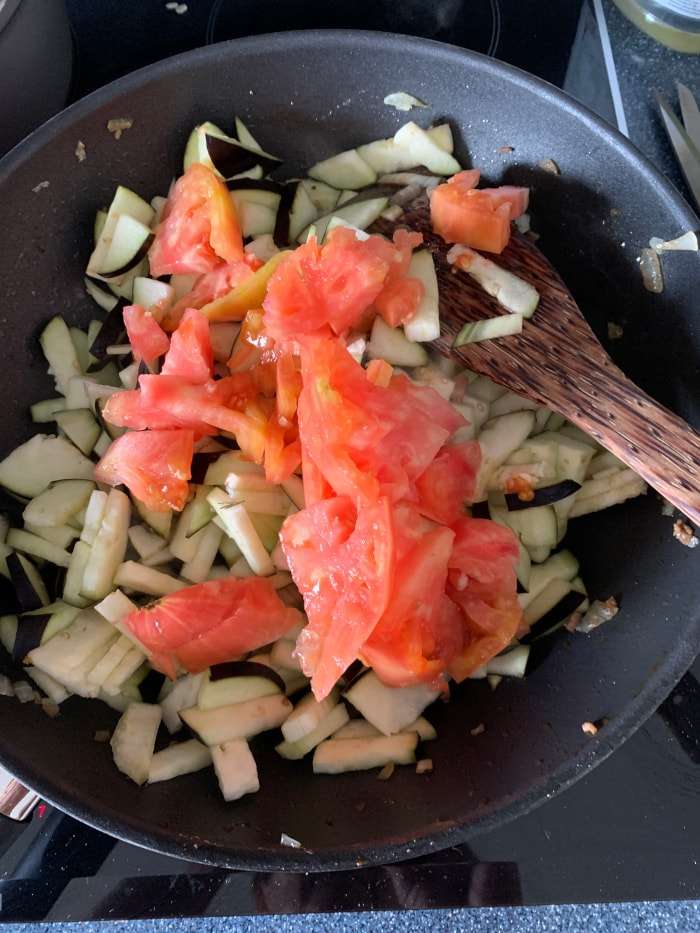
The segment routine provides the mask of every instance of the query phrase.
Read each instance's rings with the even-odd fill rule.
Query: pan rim
[[[68,793],[52,792],[50,782],[30,772],[11,751],[3,752],[2,761],[21,780],[66,813],[95,828],[130,843],[190,861],[237,869],[264,871],[330,871],[395,862],[428,854],[464,841],[523,815],[567,788],[607,758],[653,713],[690,665],[700,649],[700,614],[689,620],[671,650],[655,668],[640,691],[600,733],[576,755],[532,784],[526,792],[485,805],[470,822],[432,823],[416,835],[392,837],[376,845],[335,845],[312,851],[260,845],[253,850],[178,837],[173,831],[155,826],[144,832],[142,819],[126,814],[106,817]],[[657,168],[619,131],[555,86],[520,69],[478,53],[432,40],[381,32],[330,29],[289,31],[236,39],[185,52],[147,66],[98,89],[46,122],[0,160],[0,185],[58,134],[102,107],[141,87],[177,74],[184,65],[192,66],[241,51],[274,53],[275,48],[308,47],[337,50],[339,45],[356,50],[360,48],[417,50],[481,73],[496,75],[575,117],[592,133],[623,155],[632,169],[650,177],[674,211],[695,228],[700,222],[690,207]]]

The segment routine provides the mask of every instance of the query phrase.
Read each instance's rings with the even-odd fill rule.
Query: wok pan
[[[615,359],[641,386],[692,423],[698,424],[697,254],[673,254],[665,259],[665,292],[651,296],[642,286],[636,257],[651,235],[668,237],[697,226],[697,219],[668,183],[615,131],[553,87],[504,64],[438,43],[374,32],[291,32],[235,41],[169,59],[103,88],[47,123],[0,163],[0,199],[5,217],[0,231],[2,436],[2,455],[31,434],[26,408],[52,392],[35,338],[40,324],[57,311],[83,326],[97,313],[82,285],[95,209],[108,203],[118,182],[148,196],[165,192],[179,168],[188,131],[205,118],[229,127],[238,113],[267,148],[286,157],[289,175],[340,149],[392,133],[406,116],[382,105],[385,94],[406,89],[430,104],[419,116],[425,123],[447,117],[455,128],[461,162],[481,166],[488,181],[532,185],[533,226],[541,235],[540,245],[563,276],[598,334],[605,336],[608,319],[623,325],[624,337],[610,346]],[[557,637],[524,681],[504,681],[494,694],[483,681],[467,682],[455,700],[431,711],[440,737],[431,747],[435,772],[419,777],[408,767],[381,783],[370,773],[314,778],[309,762],[289,763],[279,759],[265,737],[254,745],[262,786],[260,793],[225,805],[211,770],[140,790],[114,769],[109,746],[92,741],[96,730],[112,727],[117,716],[101,703],[70,699],[54,721],[34,705],[0,701],[0,760],[26,783],[79,819],[131,842],[190,859],[247,869],[331,870],[403,859],[455,844],[516,817],[572,784],[622,743],[664,699],[700,647],[700,583],[696,555],[676,542],[655,494],[571,524],[571,542],[592,595],[621,597],[622,610],[617,619],[592,634]],[[104,126],[112,117],[130,117],[134,124],[117,142]],[[609,720],[595,738],[581,732],[583,720]],[[555,159],[562,174],[552,175],[537,166],[544,159]],[[301,850],[280,846],[281,832],[301,841]],[[87,159],[80,164],[73,155],[78,139],[86,145]],[[469,731],[482,722],[486,730],[474,738]]]

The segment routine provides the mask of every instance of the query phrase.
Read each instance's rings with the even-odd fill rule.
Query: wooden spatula
[[[624,375],[605,352],[561,278],[531,240],[514,232],[507,249],[493,260],[534,286],[542,296],[534,316],[523,323],[523,333],[452,349],[452,342],[465,323],[506,313],[470,276],[447,263],[445,243],[431,231],[427,199],[423,197],[412,203],[396,224],[420,231],[434,258],[439,283],[442,335],[435,345],[446,356],[457,355],[471,369],[565,416],[623,461],[696,524],[700,524],[700,436],[689,425],[648,396]],[[375,226],[390,235],[393,226],[382,220]]]

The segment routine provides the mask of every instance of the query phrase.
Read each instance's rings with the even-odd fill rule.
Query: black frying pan
[[[664,179],[618,134],[553,87],[490,59],[430,41],[361,32],[298,32],[240,40],[180,56],[120,80],[50,121],[0,164],[0,256],[3,419],[2,454],[30,435],[27,406],[51,392],[35,339],[38,326],[58,310],[83,326],[96,311],[81,286],[95,209],[108,203],[118,182],[147,196],[165,192],[178,170],[188,130],[205,118],[229,127],[238,113],[266,147],[287,157],[290,175],[329,153],[393,132],[405,117],[382,105],[386,93],[407,89],[432,105],[418,116],[425,122],[448,117],[457,131],[461,161],[482,167],[488,179],[533,186],[533,219],[542,247],[564,277],[598,334],[605,337],[607,319],[624,325],[624,337],[609,349],[633,380],[689,421],[698,423],[697,255],[675,254],[665,259],[666,290],[653,296],[643,290],[636,257],[651,235],[667,237],[697,226],[697,219]],[[559,637],[524,682],[503,682],[494,694],[484,682],[466,682],[456,701],[431,711],[440,736],[430,749],[436,769],[427,777],[399,767],[389,782],[378,782],[372,773],[313,778],[309,762],[284,763],[264,738],[254,743],[262,784],[260,793],[228,806],[221,799],[211,770],[140,790],[113,768],[109,746],[93,742],[94,731],[112,726],[116,715],[99,703],[70,699],[54,721],[32,704],[0,701],[0,759],[19,777],[68,812],[106,832],[183,857],[242,868],[324,870],[402,859],[451,845],[515,817],[570,785],[622,743],[669,693],[700,647],[700,582],[696,555],[671,539],[671,519],[662,516],[656,495],[572,523],[571,541],[592,594],[622,596],[619,617],[592,635]],[[104,126],[111,117],[131,117],[134,125],[116,142]],[[594,739],[583,734],[583,720],[609,720]],[[561,176],[544,173],[537,164],[548,157],[559,163]],[[303,842],[303,850],[280,846],[282,831]],[[87,160],[80,165],[73,154],[79,138],[86,144]],[[481,722],[487,729],[476,738],[469,730]],[[44,179],[50,187],[31,192]]]

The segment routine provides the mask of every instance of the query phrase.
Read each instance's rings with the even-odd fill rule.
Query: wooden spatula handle
[[[575,395],[581,399],[578,407],[567,407],[566,416],[626,463],[693,522],[700,526],[700,435],[685,422],[648,396],[608,360],[605,366],[592,366],[590,374],[577,370]]]

